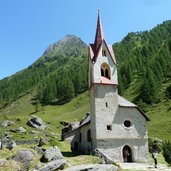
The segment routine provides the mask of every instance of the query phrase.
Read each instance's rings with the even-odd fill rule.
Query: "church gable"
[[[135,108],[138,112],[138,113],[144,117],[146,121],[150,121],[150,120],[146,115],[138,106],[133,103],[118,95],[118,102],[119,106],[124,108],[124,107],[128,109],[131,108]]]
[[[93,63],[97,63],[95,62],[97,61],[99,57],[110,57],[113,63],[116,64],[116,60],[114,54],[113,49],[111,45],[107,45],[105,40],[103,40],[100,45],[97,51],[95,48],[95,44],[90,44],[89,49],[89,53],[90,59]]]

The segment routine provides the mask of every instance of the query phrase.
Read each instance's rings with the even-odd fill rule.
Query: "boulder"
[[[42,119],[34,115],[32,115],[29,119],[27,123],[27,125],[29,125],[31,127],[39,129],[45,129],[47,126],[46,125],[42,120]]]
[[[11,141],[7,138],[5,137],[4,137],[2,138],[1,139],[1,146],[2,148],[6,148],[8,143]]]
[[[38,146],[41,147],[41,146],[49,144],[48,140],[44,139],[45,138],[40,138]]]
[[[6,148],[9,148],[7,149],[11,150],[16,147],[16,145],[15,141],[10,141],[9,143],[8,141]]]
[[[27,130],[22,127],[20,127],[15,130],[20,133],[25,133],[26,131]]]
[[[9,126],[14,125],[14,122],[7,120],[5,120],[1,122],[1,126],[5,128]]]
[[[32,148],[36,151],[38,151],[36,152],[40,155],[43,155],[44,153],[43,149],[40,147],[36,146]]]
[[[7,161],[4,159],[0,159],[0,166],[5,165],[3,164]]]
[[[111,164],[92,164],[88,165],[80,165],[71,167],[67,169],[64,170],[66,171],[117,171],[118,169],[117,167]]]
[[[63,169],[66,162],[64,161],[66,160],[60,159],[59,160],[55,160],[51,161],[44,165],[44,167],[40,168],[39,171],[55,171],[61,169],[62,170]]]
[[[44,154],[43,155],[40,160],[42,162],[48,162],[53,160],[62,159],[64,158],[60,150],[56,145],[55,147],[51,147],[45,150]]]
[[[27,169],[30,167],[30,163],[32,162],[34,158],[34,154],[29,150],[22,150],[18,152],[11,158],[16,161],[17,161],[22,164],[23,164],[24,168]]]

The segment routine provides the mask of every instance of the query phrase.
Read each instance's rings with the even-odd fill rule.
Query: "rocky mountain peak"
[[[79,49],[83,49],[87,47],[87,45],[78,37],[77,36],[68,34],[68,35],[65,36],[65,37],[49,46],[48,47],[45,51],[43,55],[45,55],[51,52],[61,52],[63,54],[69,54],[67,53],[71,54],[73,53],[75,54],[78,48]]]

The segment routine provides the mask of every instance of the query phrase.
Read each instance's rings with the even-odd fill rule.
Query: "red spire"
[[[100,10],[98,10],[98,18],[96,32],[95,41],[94,43],[95,47],[96,52],[104,39],[104,35],[101,21],[100,14]]]

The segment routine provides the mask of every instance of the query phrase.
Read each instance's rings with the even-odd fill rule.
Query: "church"
[[[74,128],[63,132],[62,136],[63,140],[70,141],[72,150],[84,151],[85,152],[94,150],[99,149],[106,155],[116,162],[135,162],[148,163],[148,143],[147,122],[149,119],[144,112],[142,112],[138,106],[134,104],[122,97],[118,93],[118,85],[117,66],[115,56],[113,51],[112,46],[107,44],[104,35],[99,11],[98,13],[97,26],[96,30],[95,39],[94,43],[89,45],[89,52],[88,56],[89,66],[88,77],[89,85],[90,111],[84,119]]]

